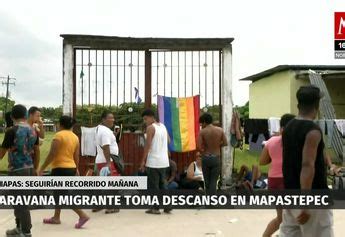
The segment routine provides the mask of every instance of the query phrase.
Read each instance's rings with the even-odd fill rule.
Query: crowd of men
[[[290,118],[288,122],[283,125],[284,129],[280,138],[268,142],[267,149],[273,145],[274,154],[269,155],[270,150],[266,150],[266,158],[271,161],[279,172],[271,176],[268,182],[268,187],[309,190],[314,189],[327,189],[326,166],[324,156],[324,148],[321,129],[312,121],[317,117],[321,95],[320,91],[317,87],[305,86],[298,89],[297,96],[299,113],[296,118]],[[39,167],[40,162],[39,138],[44,138],[44,131],[39,109],[35,107],[30,108],[28,112],[23,105],[14,105],[11,114],[13,125],[8,127],[0,151],[0,159],[8,152],[9,160],[9,176],[22,176],[41,175],[46,168],[51,166],[51,176],[69,176],[78,175],[79,153],[79,139],[72,131],[75,120],[68,116],[61,116],[59,123],[59,131],[55,134],[50,151],[43,164]],[[202,128],[197,141],[197,149],[200,157],[191,167],[189,174],[190,179],[197,182],[204,181],[206,195],[215,195],[217,190],[217,181],[220,175],[221,167],[221,147],[229,145],[223,129],[214,125],[211,114],[205,113],[198,119]],[[159,122],[153,110],[147,108],[142,114],[143,120],[146,125],[146,140],[139,170],[146,173],[148,180],[148,189],[155,190],[167,190],[167,182],[166,171],[170,167],[168,146],[170,139],[166,127]],[[281,213],[279,218],[272,221],[263,236],[269,236],[280,227],[280,236],[333,236],[332,223],[332,211],[323,209],[317,210],[294,210],[284,209]],[[115,161],[118,159],[119,150],[114,133],[111,129],[114,125],[115,118],[113,113],[106,111],[101,116],[102,120],[96,131],[96,144],[97,148],[96,167],[100,175],[121,175]],[[31,219],[28,207],[16,207],[14,211],[16,222],[16,228],[6,231],[7,236],[31,236]],[[74,209],[79,218],[74,228],[80,228],[89,220],[89,216],[81,210]],[[61,224],[60,216],[61,210],[55,209],[53,217],[43,219],[44,224]],[[161,214],[159,207],[153,207],[145,212],[151,214]],[[105,213],[114,213],[120,211],[117,209],[109,209]],[[172,208],[166,207],[163,212],[170,214]],[[270,163],[263,158],[262,164]],[[275,158],[280,156],[280,164]],[[203,176],[202,181],[199,174]]]

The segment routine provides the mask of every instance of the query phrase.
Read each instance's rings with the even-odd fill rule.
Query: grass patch
[[[247,167],[251,168],[253,164],[254,165],[258,165],[259,158],[260,156],[260,152],[249,151],[248,148],[250,148],[246,144],[243,148],[243,150],[237,149],[235,150],[234,163],[234,173],[236,173],[241,169],[239,168],[243,165],[249,166]],[[266,174],[268,173],[269,165],[265,165],[267,166],[261,166],[259,167],[261,171],[261,172]]]

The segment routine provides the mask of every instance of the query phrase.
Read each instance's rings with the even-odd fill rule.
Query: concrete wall
[[[222,89],[221,93],[222,115],[222,127],[224,131],[227,138],[230,138],[230,130],[231,124],[233,103],[232,92],[233,88],[232,87],[232,49],[230,44],[222,49]],[[227,184],[231,184],[232,180],[231,181],[233,166],[233,148],[230,144],[222,148],[222,185],[224,188]]]
[[[74,53],[73,46],[64,42],[63,45],[63,96],[62,100],[63,106],[63,114],[72,116],[73,114],[73,89],[74,89],[73,84],[73,80],[74,58]]]
[[[249,102],[249,118],[261,118],[265,119],[271,117],[280,117],[286,113],[291,113],[291,95],[291,91],[292,81],[295,80],[295,73],[292,71],[282,71],[284,72],[279,72],[272,75],[263,79],[257,81],[250,84]]]
[[[339,119],[345,119],[345,78],[343,79],[325,79],[325,83],[329,92],[336,114],[336,118]]]
[[[296,93],[300,86],[310,85],[310,82],[308,78],[300,79],[296,79],[296,71],[289,70],[289,71],[280,72],[250,84],[249,89],[250,90],[249,97],[250,101],[249,106],[249,118],[261,118],[265,119],[271,117],[279,117],[285,113],[291,113],[296,115],[298,114]],[[345,79],[336,78],[338,79],[325,79],[326,85],[332,100],[333,105],[338,119],[345,119]]]

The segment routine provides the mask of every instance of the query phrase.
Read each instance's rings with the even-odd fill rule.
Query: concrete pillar
[[[223,188],[227,184],[231,183],[231,179],[233,166],[233,149],[230,144],[230,128],[231,124],[233,103],[232,98],[232,50],[231,45],[229,45],[222,49],[222,71],[221,92],[222,118],[222,126],[225,132],[225,134],[228,139],[228,146],[222,148],[222,182]]]
[[[63,96],[62,100],[63,108],[63,114],[72,116],[73,114],[73,100],[74,102],[73,93],[73,83],[74,61],[74,54],[73,45],[63,43]]]

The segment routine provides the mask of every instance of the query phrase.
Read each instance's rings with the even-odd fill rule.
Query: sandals
[[[90,218],[88,217],[83,217],[85,218],[80,218],[78,222],[75,224],[75,228],[78,229],[82,228],[84,224],[88,221],[89,221]]]
[[[88,221],[89,221],[90,218],[88,217],[83,217],[85,218],[80,218],[78,222],[75,224],[75,228],[78,229],[82,228],[83,225]],[[43,221],[44,224],[61,224],[61,222],[60,221],[56,221],[53,217],[49,218],[44,218]]]
[[[44,218],[43,221],[44,224],[61,224],[61,221],[57,221],[52,217],[50,218]]]

